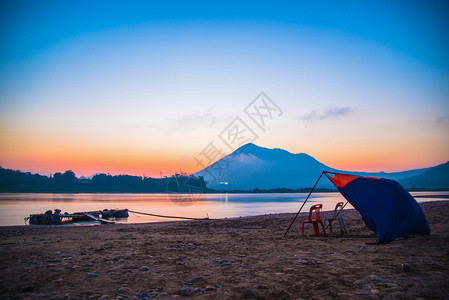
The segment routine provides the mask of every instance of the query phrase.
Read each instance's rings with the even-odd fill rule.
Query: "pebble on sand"
[[[255,293],[251,290],[249,289],[245,289],[243,292],[244,299],[245,298],[254,298],[256,297]]]
[[[338,296],[342,298],[352,298],[353,296],[352,294],[348,293],[339,293]]]
[[[354,281],[354,284],[357,285],[363,285],[368,283],[363,279],[361,279],[359,280]]]
[[[388,288],[389,287],[394,287],[392,288],[399,287],[399,285],[395,283],[387,283]]]
[[[371,292],[357,292],[357,295],[366,296],[372,295],[371,294]]]
[[[88,272],[87,277],[92,278],[97,277],[100,275],[93,273],[89,273]]]
[[[316,265],[316,262],[306,259],[308,258],[303,259],[305,258],[297,260],[292,260],[293,265],[294,264],[311,265]]]
[[[409,264],[405,262],[403,263],[402,264],[402,271],[405,272],[410,272],[412,268],[411,268],[410,264]]]
[[[376,275],[370,275],[369,277],[371,281],[384,281],[384,279]]]
[[[164,292],[165,293],[160,293],[159,296],[158,294],[156,298],[165,298],[170,296],[168,294]]]
[[[191,288],[187,287],[185,288],[181,291],[181,296],[185,296],[187,297],[191,295],[192,295],[193,291]]]
[[[33,290],[34,290],[34,285],[27,285],[25,286],[24,286],[20,289],[24,292],[29,292]]]
[[[142,271],[148,271],[149,269],[149,267],[147,266],[143,266],[139,269]]]
[[[121,294],[127,294],[129,291],[129,289],[125,287],[121,287],[118,289],[118,293]]]
[[[197,283],[202,282],[204,281],[204,277],[203,276],[199,276],[197,277],[196,277],[190,280],[190,283]]]

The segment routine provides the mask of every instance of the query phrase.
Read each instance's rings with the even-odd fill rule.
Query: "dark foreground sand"
[[[129,225],[106,225],[91,227],[0,227],[0,293],[2,299],[50,299],[100,298],[108,299],[165,298],[189,296],[196,299],[242,299],[246,296],[259,299],[388,298],[422,298],[449,299],[449,201],[426,203],[422,205],[432,230],[431,236],[421,236],[397,240],[389,244],[375,245],[375,237],[365,227],[356,211],[344,211],[344,217],[349,231],[348,235],[343,237],[333,234],[323,237],[311,236],[312,228],[308,227],[308,236],[302,237],[300,233],[300,224],[298,221],[286,239],[282,236],[294,214],[282,214],[223,220],[171,222]],[[408,273],[401,268],[404,261],[412,267]]]

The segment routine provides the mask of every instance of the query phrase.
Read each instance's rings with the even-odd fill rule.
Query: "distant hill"
[[[434,189],[445,188],[449,187],[449,162],[445,163],[434,167],[417,176],[409,177],[400,180],[400,183],[407,188],[427,188]]]
[[[397,180],[421,175],[432,168],[426,168],[392,173],[380,172],[376,173],[354,172],[334,169],[321,163],[309,155],[302,153],[294,154],[282,149],[269,149],[250,143],[241,147],[232,153],[193,175],[205,177],[208,188],[222,190],[242,190],[265,189],[278,189],[282,188],[293,189],[298,189],[309,188],[313,186],[322,171],[326,171],[355,174],[362,176],[370,176],[386,178]],[[332,184],[325,179],[320,181],[318,188],[333,188]]]

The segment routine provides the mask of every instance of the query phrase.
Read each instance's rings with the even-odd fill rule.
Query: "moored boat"
[[[102,218],[125,218],[129,217],[128,209],[112,209],[110,210],[106,209],[102,211]]]
[[[55,209],[53,213],[52,210],[45,211],[47,212],[40,214],[32,214],[28,217],[24,218],[25,222],[27,221],[33,225],[57,225],[70,222],[91,221],[97,221],[101,223],[109,224],[115,222],[105,220],[105,218],[126,218],[129,216],[128,209],[107,209],[96,211],[80,212],[76,212],[72,214],[67,213],[61,214],[61,210]]]
[[[30,224],[54,225],[56,225],[61,224],[63,216],[57,208],[54,213],[50,210],[49,210],[42,214],[34,214],[30,215],[30,217],[24,219],[26,220],[28,219]]]
[[[91,219],[85,215],[85,212],[75,212],[72,216],[72,220],[75,221],[91,221]],[[91,215],[97,218],[101,217],[100,216],[100,212],[98,211],[95,211],[91,212],[87,212]]]

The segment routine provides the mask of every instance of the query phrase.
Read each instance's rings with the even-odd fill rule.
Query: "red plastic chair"
[[[322,219],[322,204],[316,204],[311,207],[309,213],[309,219],[305,221],[302,222],[302,235],[304,235],[304,224],[307,223],[312,223],[314,231],[316,236],[320,235],[319,231],[319,227],[318,224],[321,224],[324,234],[326,234],[324,226]],[[313,214],[315,211],[315,219],[313,219]]]

